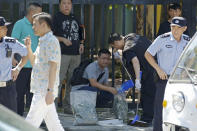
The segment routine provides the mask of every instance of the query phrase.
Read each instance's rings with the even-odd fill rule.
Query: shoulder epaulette
[[[5,38],[5,42],[16,43],[16,39],[12,38]]]
[[[166,33],[164,34],[163,34],[159,37],[164,38],[170,37],[170,34]]]
[[[188,36],[183,36],[183,39],[187,41],[190,41],[190,37]]]

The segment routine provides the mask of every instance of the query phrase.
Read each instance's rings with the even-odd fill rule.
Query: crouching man
[[[79,85],[72,86],[72,88],[70,96],[71,97],[70,102],[75,116],[75,120],[74,125],[92,124],[96,124],[97,120],[96,112],[95,110],[97,91],[99,90],[103,90],[109,92],[113,94],[117,94],[117,90],[113,87],[107,86],[108,82],[109,72],[107,66],[109,66],[111,53],[106,49],[101,49],[98,53],[98,57],[97,61],[95,61],[89,64],[84,70],[82,77],[87,80],[87,83],[77,84]],[[80,64],[79,68],[84,66]],[[71,86],[72,84],[72,79],[71,81]],[[73,77],[75,72],[74,70]]]

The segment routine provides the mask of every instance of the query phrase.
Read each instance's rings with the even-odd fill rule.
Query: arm
[[[26,47],[27,45],[27,49],[28,55],[27,55],[30,61],[32,66],[34,65],[35,60],[35,56],[32,51],[31,46],[31,38],[30,37],[26,37],[25,42]]]
[[[131,61],[133,65],[134,70],[136,78],[136,79],[140,80],[140,65],[139,61],[137,57],[134,57]]]
[[[53,89],[54,87],[55,82],[56,78],[57,64],[56,62],[49,61],[49,66],[50,64],[49,71],[49,79],[48,88],[49,88]]]
[[[28,56],[23,56],[21,60],[17,66],[17,67],[22,68],[23,68],[23,66],[27,63],[28,59]]]
[[[140,80],[141,80],[140,75],[140,64],[138,59],[135,55],[134,59],[133,57],[131,61],[132,62],[135,74],[136,78],[135,81],[135,85],[136,89],[140,90],[141,89],[141,85]]]
[[[57,64],[56,62],[49,61],[49,76],[48,89],[45,99],[47,105],[49,105],[53,103],[54,101],[53,91],[56,78]]]
[[[28,57],[27,56],[23,56],[20,62],[16,67],[12,69],[12,78],[14,82],[17,78],[20,71],[27,62],[28,61]]]
[[[89,79],[91,86],[95,87],[101,90],[104,90],[110,92],[115,95],[116,93],[117,95],[117,90],[115,88],[103,85],[103,84],[98,83],[96,79]]]
[[[55,37],[60,41],[58,42],[62,42],[67,46],[71,46],[72,45],[71,41],[63,37],[57,36]]]
[[[31,48],[28,48],[28,57],[33,68],[35,61],[35,55],[33,53]]]
[[[160,78],[160,79],[164,80],[167,79],[167,75],[159,66],[156,62],[153,56],[147,51],[145,53],[145,57],[146,59],[149,63],[157,72]]]

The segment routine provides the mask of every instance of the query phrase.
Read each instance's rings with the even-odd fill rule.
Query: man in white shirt
[[[40,36],[39,43],[37,48],[34,54],[32,53],[30,37],[26,38],[26,44],[28,51],[28,57],[33,67],[32,71],[31,82],[31,92],[33,93],[33,97],[29,113],[28,114],[26,120],[32,124],[37,127],[39,127],[44,118],[46,124],[49,131],[55,131],[53,130],[62,131],[64,130],[61,124],[57,114],[54,102],[55,96],[56,98],[58,93],[59,79],[59,74],[61,57],[60,46],[58,41],[51,31],[52,24],[51,17],[49,14],[45,13],[40,13],[33,16],[33,27],[35,34],[35,35]]]

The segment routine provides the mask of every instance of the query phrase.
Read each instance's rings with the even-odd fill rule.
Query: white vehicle
[[[192,39],[188,44],[184,50],[176,66],[167,83],[167,84],[164,97],[163,106],[163,131],[175,131],[175,127],[177,131],[197,131],[197,32]]]
[[[2,105],[0,103],[0,131],[45,131],[40,129],[39,129],[31,125],[26,121],[25,122],[24,118],[11,111]]]

